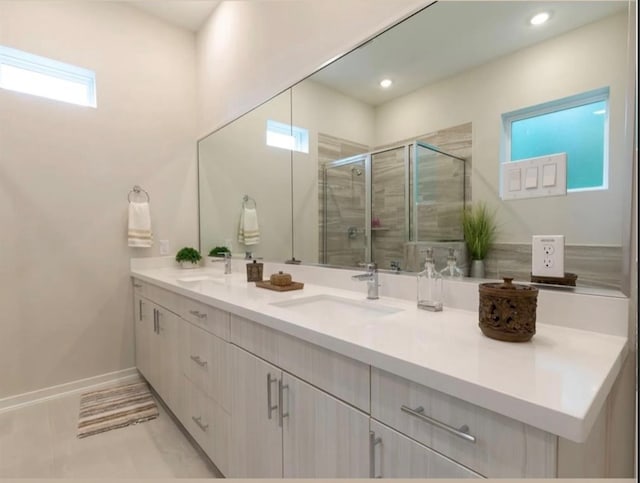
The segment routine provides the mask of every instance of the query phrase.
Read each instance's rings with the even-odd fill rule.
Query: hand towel
[[[238,241],[246,245],[257,245],[260,241],[260,237],[257,213],[256,208],[248,208],[244,207],[241,211],[238,234]]]
[[[152,237],[151,226],[150,207],[148,202],[129,202],[129,208],[128,231],[128,247],[151,247],[153,243]]]

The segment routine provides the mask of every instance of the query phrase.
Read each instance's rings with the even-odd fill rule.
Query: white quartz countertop
[[[222,275],[221,267],[190,270],[171,268],[132,269],[131,276],[251,320],[496,412],[577,442],[585,441],[627,354],[627,338],[547,324],[538,317],[535,335],[531,341],[523,343],[502,342],[485,337],[478,328],[478,312],[445,307],[444,311],[435,313],[417,309],[416,304],[406,300],[384,297],[374,301],[366,301],[366,287],[362,284],[358,292],[305,283],[304,290],[277,292],[255,287],[255,283],[247,283],[245,273]],[[331,295],[368,304],[398,308],[402,311],[371,317],[346,317],[314,311],[311,305],[304,312],[271,304],[316,295]],[[181,278],[208,275],[214,275],[214,280],[179,282]]]

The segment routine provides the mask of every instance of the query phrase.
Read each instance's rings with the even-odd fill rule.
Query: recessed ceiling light
[[[544,23],[550,18],[550,14],[547,12],[542,12],[535,15],[531,18],[530,23],[533,25],[540,25]]]
[[[380,82],[380,86],[385,89],[390,87],[392,84],[392,80],[388,79],[385,79]]]

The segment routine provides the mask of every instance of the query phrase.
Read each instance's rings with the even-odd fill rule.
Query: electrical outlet
[[[168,240],[160,240],[159,243],[159,247],[160,255],[169,255],[170,248]]]
[[[538,235],[532,237],[532,275],[536,276],[559,277],[564,277],[564,235]]]

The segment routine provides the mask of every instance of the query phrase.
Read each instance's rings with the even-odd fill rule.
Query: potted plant
[[[497,231],[495,221],[495,213],[491,213],[487,208],[485,203],[480,202],[465,209],[463,213],[462,222],[465,241],[470,254],[471,260],[470,276],[476,278],[484,278],[484,261],[489,250],[495,239]]]
[[[190,247],[185,247],[178,251],[175,258],[177,262],[181,264],[182,268],[197,268],[202,257],[197,249]]]

